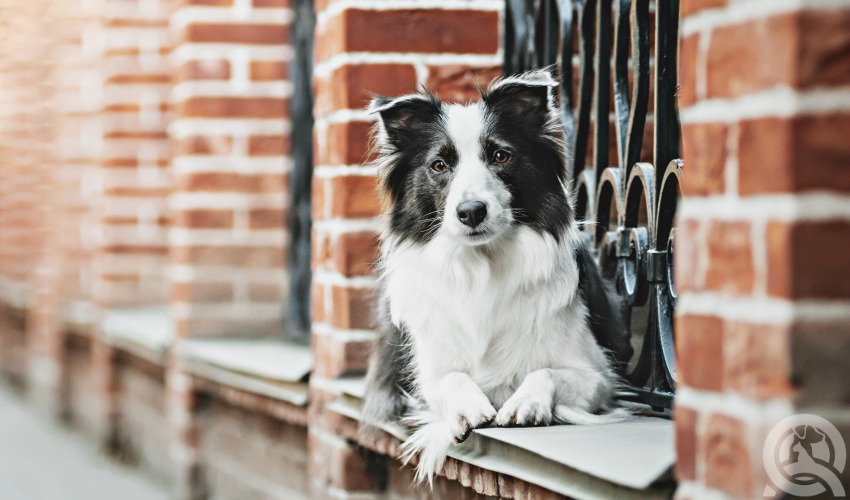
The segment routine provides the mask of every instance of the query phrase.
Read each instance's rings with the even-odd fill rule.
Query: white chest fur
[[[425,245],[386,245],[382,261],[382,276],[389,301],[392,321],[397,325],[404,325],[409,333],[417,382],[426,384],[454,371],[467,372],[497,407],[509,397],[528,373],[542,368],[583,367],[601,369],[605,366],[604,356],[586,327],[586,306],[577,296],[578,272],[574,255],[576,236],[566,233],[558,243],[550,234],[542,235],[521,226],[508,234],[496,245],[486,249],[461,245],[439,235]]]

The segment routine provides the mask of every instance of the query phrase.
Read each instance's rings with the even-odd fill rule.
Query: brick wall
[[[271,498],[284,499],[307,498],[308,491],[306,433],[305,427],[284,422],[274,417],[230,405],[221,401],[215,401],[200,412],[199,420],[204,429],[199,448],[202,459],[204,490],[214,498]]]
[[[460,100],[476,98],[475,81],[484,84],[501,72],[500,35],[502,1],[481,0],[469,2],[452,1],[434,3],[339,1],[316,2],[317,13],[314,78],[315,100],[313,207],[313,229],[312,344],[316,365],[310,381],[313,389],[312,409],[319,423],[323,403],[334,395],[323,389],[327,379],[364,372],[374,336],[371,314],[375,282],[371,269],[376,257],[379,204],[376,194],[376,173],[367,156],[369,129],[373,118],[365,112],[371,92],[391,96],[413,92],[421,83],[436,91],[442,98]],[[368,478],[373,462],[354,453],[351,445],[319,424],[310,426],[311,455],[334,458],[312,462],[313,491],[340,488],[349,491],[365,491],[380,488],[380,474]]]
[[[288,27],[293,15],[287,0],[184,1],[171,18],[179,42],[173,54],[176,82],[172,96],[176,111],[168,132],[176,145],[171,167],[174,185],[170,201],[174,224],[171,234],[171,297],[178,336],[229,335],[279,335],[288,279],[283,265],[287,238],[285,230],[289,169],[289,98],[292,90],[288,75],[288,61],[292,58]]]
[[[177,474],[171,454],[172,430],[164,423],[168,421],[165,392],[165,369],[161,366],[125,353],[120,353],[115,361],[116,383],[120,389],[114,398],[117,415],[115,442],[115,450],[123,459],[129,463],[141,466],[143,470],[164,484],[173,484]]]
[[[676,325],[680,372],[676,411],[679,497],[696,498],[717,492],[741,498],[762,496],[766,483],[761,447],[772,425],[791,412],[825,414],[846,433],[850,373],[842,357],[850,345],[850,281],[844,279],[850,231],[850,151],[847,139],[850,135],[850,1],[811,3],[762,1],[737,2],[688,0],[682,3],[681,80],[680,99],[685,165],[676,265],[679,299]]]

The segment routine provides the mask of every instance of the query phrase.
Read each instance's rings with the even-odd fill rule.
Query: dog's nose
[[[485,203],[475,200],[473,201],[467,201],[458,205],[457,210],[457,214],[460,221],[465,225],[475,229],[485,218],[487,214],[487,209]]]

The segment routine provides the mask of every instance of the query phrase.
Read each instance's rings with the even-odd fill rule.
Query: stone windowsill
[[[62,322],[65,327],[71,329],[75,332],[88,335],[92,326],[96,323],[97,314],[94,306],[90,301],[74,300],[65,303],[61,313]]]
[[[167,351],[173,337],[173,328],[167,307],[155,307],[117,309],[105,311],[100,320],[100,329],[106,342],[115,347],[123,350],[159,366],[165,366]]]
[[[640,417],[630,421],[612,424],[588,426],[560,426],[525,428],[504,428],[492,427],[475,430],[465,442],[450,449],[449,457],[474,467],[515,478],[572,498],[668,498],[672,492],[672,468],[675,461],[673,422],[658,418]],[[335,388],[343,395],[327,408],[352,421],[358,421],[365,385],[361,378],[334,381]],[[394,443],[375,446],[363,445],[381,453],[397,454],[399,444],[405,437],[405,430],[400,426],[388,426],[383,429]],[[472,481],[472,486],[483,493],[494,494]],[[444,469],[447,476],[458,474]]]
[[[178,352],[185,372],[218,385],[229,387],[239,391],[285,402],[298,407],[306,407],[308,400],[308,387],[306,378],[312,368],[312,357],[308,347],[287,344],[279,340],[213,339],[183,341],[178,345]]]

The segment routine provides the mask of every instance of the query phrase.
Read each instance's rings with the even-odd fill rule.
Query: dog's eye
[[[511,158],[510,154],[506,151],[500,149],[495,152],[493,157],[493,161],[498,164],[503,164],[507,162]]]
[[[437,160],[432,163],[431,168],[434,171],[438,173],[444,172],[447,168],[447,164],[442,160]]]

